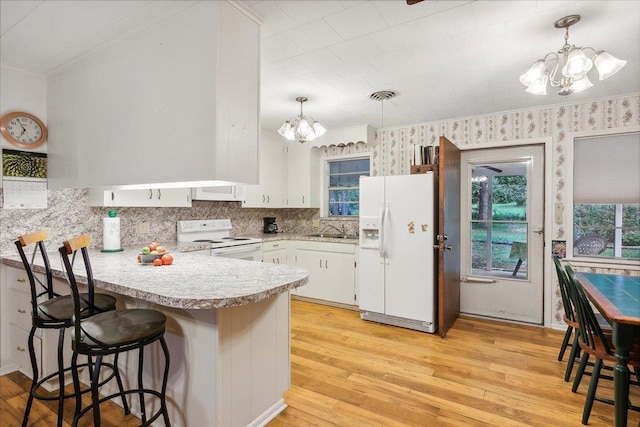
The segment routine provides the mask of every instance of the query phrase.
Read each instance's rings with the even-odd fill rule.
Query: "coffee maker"
[[[263,220],[263,232],[271,234],[272,233],[277,233],[278,231],[278,227],[276,223],[276,218],[274,217],[264,217]]]

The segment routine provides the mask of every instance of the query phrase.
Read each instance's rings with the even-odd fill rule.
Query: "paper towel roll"
[[[103,219],[103,240],[104,250],[117,250],[121,249],[120,242],[120,217],[107,217]]]

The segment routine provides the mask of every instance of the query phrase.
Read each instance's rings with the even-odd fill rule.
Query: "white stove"
[[[225,257],[258,261],[262,261],[262,245],[261,239],[231,236],[232,225],[230,219],[216,219],[212,220],[186,220],[177,222],[177,238],[178,242],[195,242],[210,243],[210,255]]]

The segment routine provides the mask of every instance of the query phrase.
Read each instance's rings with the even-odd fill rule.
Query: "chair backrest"
[[[613,355],[612,349],[600,326],[587,296],[582,286],[579,282],[571,266],[567,265],[565,268],[569,279],[569,290],[573,293],[576,306],[576,311],[580,332],[580,340],[585,344],[595,350],[600,347],[596,344],[599,341],[607,353]]]
[[[74,330],[75,328],[74,340],[79,340],[81,336],[81,319],[87,316],[86,310],[89,310],[91,314],[98,312],[94,305],[94,287],[93,276],[88,251],[88,246],[91,241],[89,236],[85,235],[84,235],[65,241],[59,249],[60,254],[70,287],[74,310]],[[81,253],[87,279],[88,295],[88,300],[83,300],[87,305],[81,305],[80,294],[78,288],[78,284],[74,270],[74,261],[79,251]]]
[[[44,242],[47,238],[47,232],[42,230],[36,232],[20,236],[15,242],[19,254],[22,261],[29,280],[32,308],[32,317],[37,318],[44,318],[47,320],[55,320],[38,309],[38,299],[45,296],[49,299],[60,296],[54,292],[53,286],[52,271]],[[38,253],[44,264],[45,268],[45,284],[34,275],[33,266],[35,259]],[[30,245],[34,245],[30,261],[28,258],[25,249]]]
[[[552,256],[558,278],[558,282],[566,318],[570,319],[572,321],[577,322],[575,311],[575,306],[572,300],[572,296],[569,294],[569,286],[568,282],[569,280],[564,269],[561,264],[558,256],[554,255]]]
[[[607,240],[605,237],[598,235],[587,235],[589,236],[584,236],[578,239],[574,242],[574,255],[597,255],[605,251],[607,246]]]

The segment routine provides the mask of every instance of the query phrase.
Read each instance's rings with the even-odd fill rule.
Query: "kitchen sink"
[[[345,235],[334,233],[317,233],[315,234],[309,234],[306,236],[313,237],[335,238],[338,239],[351,239],[355,240],[359,238],[359,236],[357,235]]]

